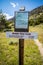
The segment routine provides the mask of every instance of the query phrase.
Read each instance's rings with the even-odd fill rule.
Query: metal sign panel
[[[15,28],[18,29],[27,29],[28,27],[28,12],[16,12],[15,15]]]
[[[31,32],[6,32],[7,39],[8,38],[14,38],[25,39],[37,39],[37,35],[38,36],[36,32],[35,33]]]

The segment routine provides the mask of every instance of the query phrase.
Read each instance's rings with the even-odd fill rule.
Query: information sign
[[[38,36],[36,32],[35,33],[31,32],[6,32],[7,37],[10,38],[12,37],[22,39],[37,39],[37,35]]]
[[[15,28],[18,29],[27,29],[28,27],[28,12],[16,12],[15,15]]]

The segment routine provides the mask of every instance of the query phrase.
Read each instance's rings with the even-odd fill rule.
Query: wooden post
[[[19,65],[24,65],[24,39],[19,39]]]

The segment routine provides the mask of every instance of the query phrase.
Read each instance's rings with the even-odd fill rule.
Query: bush
[[[30,21],[29,19],[29,24],[31,27],[34,23],[34,20],[32,19]]]
[[[38,17],[36,20],[32,19],[29,21],[29,25],[32,26],[39,25],[40,23],[40,19]]]
[[[18,45],[18,42],[14,42],[12,41],[8,44],[11,45]]]

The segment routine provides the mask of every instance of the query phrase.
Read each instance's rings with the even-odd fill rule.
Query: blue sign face
[[[19,28],[23,29],[27,29],[28,27],[28,12],[16,12],[15,23],[15,28],[19,29]]]

